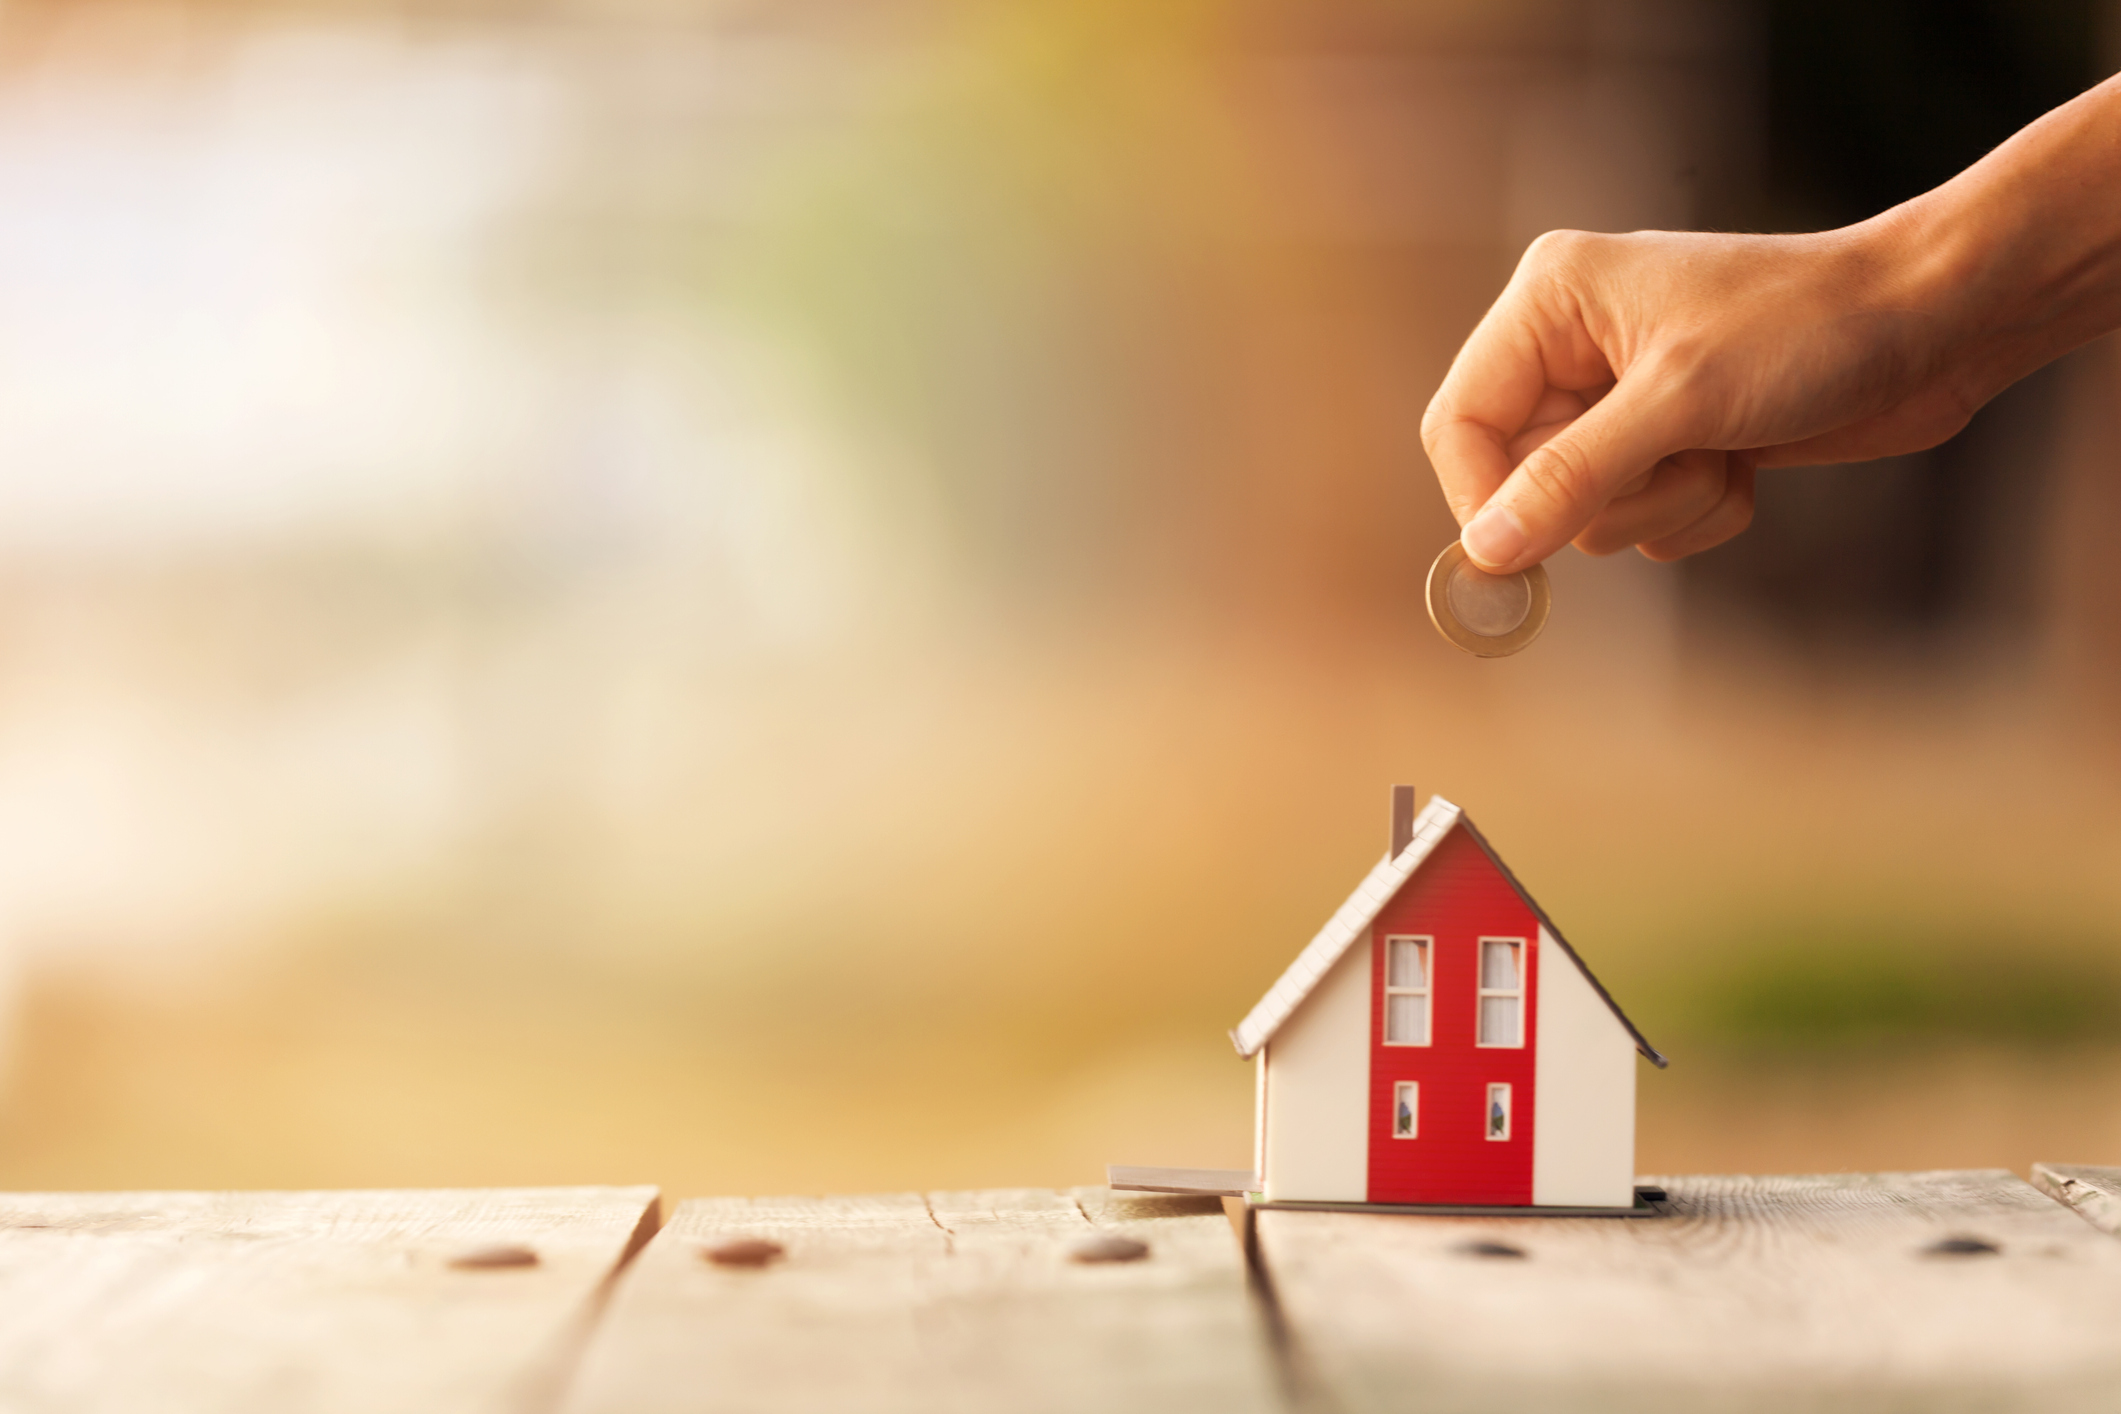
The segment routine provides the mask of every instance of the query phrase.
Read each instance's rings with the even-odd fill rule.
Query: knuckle
[[[1528,245],[1522,263],[1528,267],[1542,270],[1575,265],[1594,244],[1598,238],[1591,233],[1570,229],[1549,230],[1537,237]]]
[[[1755,476],[1749,468],[1735,474],[1727,475],[1723,503],[1724,513],[1732,518],[1739,532],[1748,528],[1754,519],[1757,501]]]
[[[1737,483],[1713,509],[1690,527],[1668,536],[1647,541],[1641,547],[1642,553],[1650,559],[1661,562],[1673,561],[1714,548],[1738,536],[1750,527],[1754,516],[1755,503],[1749,478],[1733,478]]]
[[[1749,489],[1742,497],[1733,499],[1723,525],[1718,528],[1723,531],[1713,543],[1721,543],[1742,533],[1751,527],[1755,514],[1754,499]]]
[[[1584,451],[1572,439],[1556,438],[1539,447],[1517,468],[1530,488],[1541,500],[1556,506],[1573,507],[1599,498],[1596,473]]]
[[[1734,537],[1749,528],[1754,518],[1755,502],[1750,483],[1740,486],[1734,486],[1702,521],[1703,530],[1708,533],[1705,542],[1700,548],[1706,548]]]
[[[1947,386],[1944,397],[1950,429],[1937,441],[1946,440],[1964,429],[1985,404],[1986,399],[1972,390],[1953,383]]]
[[[1710,396],[1717,383],[1714,367],[1715,350],[1691,332],[1667,336],[1641,371],[1642,380],[1668,406],[1689,407]]]
[[[1419,433],[1424,450],[1434,459],[1445,427],[1450,420],[1450,415],[1432,402],[1421,421]]]
[[[1698,331],[1663,332],[1656,347],[1630,375],[1670,417],[1675,415],[1690,434],[1703,431],[1698,425],[1703,409],[1725,403],[1725,384],[1715,344]]]
[[[1718,454],[1700,455],[1686,455],[1677,459],[1682,478],[1683,506],[1690,518],[1698,518],[1712,513],[1727,496],[1727,479],[1722,456]]]

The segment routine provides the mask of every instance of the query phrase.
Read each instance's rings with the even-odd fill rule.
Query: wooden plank
[[[1972,1410],[2111,1411],[2121,1395],[2121,1249],[2015,1177],[1999,1171],[1805,1177],[1667,1179],[1675,1216],[1655,1220],[1442,1218],[1262,1212],[1256,1234],[1304,1402],[1343,1411],[1679,1411]],[[1523,1253],[1481,1252],[1480,1242]]]
[[[391,1412],[529,1414],[551,1407],[620,1260],[653,1232],[656,1191],[644,1187],[460,1191],[0,1194],[0,1410],[58,1413],[385,1414]],[[489,1266],[459,1267],[451,1260],[483,1250]]]
[[[2031,1179],[2040,1190],[2072,1209],[2099,1230],[2112,1234],[2121,1234],[2121,1168],[2114,1167],[2039,1163],[2032,1166]]]
[[[846,1198],[711,1199],[685,1203],[622,1281],[567,1407],[574,1414],[695,1414],[801,1410],[808,1414],[925,1414],[1064,1411],[1249,1414],[1278,1407],[1273,1377],[1235,1236],[1217,1200],[1082,1189],[1067,1193],[1033,1190]],[[724,1267],[702,1257],[705,1250],[743,1238],[780,1243],[786,1256],[763,1267]],[[1098,1235],[1132,1237],[1150,1248],[1142,1260],[1085,1264],[1070,1258],[1076,1244]]]

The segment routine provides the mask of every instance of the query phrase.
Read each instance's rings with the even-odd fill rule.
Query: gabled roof
[[[1435,795],[1414,821],[1410,841],[1396,858],[1388,856],[1375,866],[1230,1036],[1241,1057],[1250,1058],[1260,1050],[1455,827],[1461,825],[1581,972],[1636,1043],[1639,1053],[1662,1069],[1669,1064],[1632,1023],[1550,919],[1458,806]]]

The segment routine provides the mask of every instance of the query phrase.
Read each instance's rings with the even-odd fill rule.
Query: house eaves
[[[1414,822],[1410,839],[1399,855],[1380,861],[1230,1035],[1240,1057],[1252,1058],[1288,1019],[1456,825],[1461,825],[1581,972],[1635,1042],[1638,1052],[1661,1069],[1669,1065],[1668,1059],[1655,1049],[1626,1015],[1569,942],[1459,807],[1440,796],[1433,796]]]

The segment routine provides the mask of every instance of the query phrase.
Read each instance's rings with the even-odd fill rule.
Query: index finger
[[[1549,388],[1578,392],[1611,386],[1616,374],[1583,322],[1579,303],[1551,272],[1552,261],[1541,255],[1550,242],[1544,237],[1527,254],[1512,281],[1462,346],[1423,419],[1424,443],[1452,511],[1463,526],[1484,504],[1514,469],[1507,450],[1510,439],[1521,431]]]
[[[1536,335],[1520,320],[1505,315],[1500,302],[1479,323],[1460,350],[1424,414],[1422,439],[1451,511],[1463,526],[1504,482],[1512,468],[1507,444],[1523,427],[1548,386],[1544,357]]]

